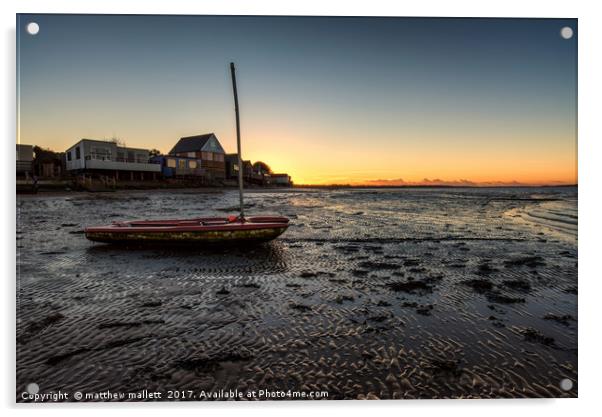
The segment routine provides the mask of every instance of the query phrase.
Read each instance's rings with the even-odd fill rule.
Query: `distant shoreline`
[[[402,189],[481,189],[518,188],[522,189],[529,188],[578,188],[578,184],[572,185],[544,185],[540,186],[536,185],[490,186],[471,186],[465,185],[461,186],[443,185],[416,185],[394,186],[362,186],[340,185],[295,185],[291,187],[249,187],[244,189],[244,192],[249,194],[264,193],[282,193],[307,190],[342,190],[346,189],[357,190]],[[18,189],[16,194],[17,198],[29,198],[39,196],[59,197],[59,196],[82,195],[121,195],[127,193],[133,193],[138,194],[151,192],[168,194],[175,193],[182,193],[186,194],[199,193],[206,194],[237,190],[237,187],[221,186],[203,186],[201,187],[162,187],[118,188],[114,190],[96,191],[91,191],[71,189],[40,189],[37,193],[29,192],[19,192]]]
[[[578,187],[578,184],[541,185],[515,184],[517,185],[295,185],[291,188],[302,188],[347,189],[349,188],[354,189],[389,189],[412,188],[556,188],[563,187],[561,188]]]

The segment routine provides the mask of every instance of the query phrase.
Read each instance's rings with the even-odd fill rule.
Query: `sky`
[[[265,161],[276,172],[288,172],[296,184],[360,184],[383,185],[418,184],[577,184],[577,19],[480,19],[321,17],[37,15],[17,15],[18,142],[63,151],[82,138],[105,139],[118,138],[128,146],[169,151],[180,137],[214,132],[228,153],[236,153],[236,132],[229,62],[236,63],[241,122],[242,158]],[[29,22],[38,22],[39,32],[32,36],[25,29]],[[569,26],[575,34],[569,40],[561,37],[561,28]]]

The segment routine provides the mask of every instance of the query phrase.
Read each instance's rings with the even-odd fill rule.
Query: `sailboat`
[[[274,239],[286,231],[289,225],[289,219],[282,216],[259,216],[245,217],[244,208],[243,176],[241,151],[240,124],[235,68],[234,63],[230,63],[235,109],[238,158],[238,177],[240,208],[240,214],[223,217],[208,217],[185,219],[124,221],[116,221],[109,225],[88,227],[84,229],[86,238],[92,241],[108,243],[191,243],[228,244],[255,241],[268,241]]]

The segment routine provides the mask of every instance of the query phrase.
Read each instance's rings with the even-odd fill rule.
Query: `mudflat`
[[[17,401],[28,383],[38,383],[41,393],[63,390],[68,392],[202,390],[206,392],[264,390],[326,391],[329,399],[384,398],[479,398],[576,397],[577,389],[577,188],[545,188],[345,189],[295,189],[249,193],[246,197],[248,215],[281,214],[292,219],[288,231],[272,243],[233,248],[166,247],[116,247],[88,242],[81,231],[85,226],[109,223],[114,220],[197,217],[236,213],[237,192],[155,191],[18,196],[17,205]],[[572,380],[571,389],[561,389],[561,380]],[[158,397],[142,396],[138,400],[156,401]]]

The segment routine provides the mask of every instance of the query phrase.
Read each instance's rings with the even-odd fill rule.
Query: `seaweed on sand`
[[[523,266],[527,266],[533,268],[540,266],[544,266],[545,262],[541,256],[527,256],[525,257],[521,257],[508,260],[504,262],[505,267]]]
[[[336,303],[339,304],[343,304],[344,301],[354,301],[355,299],[355,297],[351,295],[338,295],[335,300]]]
[[[470,287],[474,290],[479,293],[485,293],[490,291],[493,290],[493,285],[490,281],[483,279],[472,279],[470,280],[462,281],[462,284],[466,285]]]
[[[431,315],[434,308],[435,307],[431,304],[427,305],[423,305],[419,306],[416,310],[416,313],[425,316],[429,316]]]
[[[544,320],[549,320],[554,321],[560,324],[567,326],[569,325],[571,321],[575,321],[575,318],[571,315],[568,314],[564,315],[558,315],[550,313],[549,313],[544,316]]]
[[[552,337],[546,336],[538,330],[528,327],[530,328],[525,328],[520,330],[520,332],[523,336],[526,341],[531,342],[542,344],[546,346],[555,346],[555,339]]]
[[[176,365],[181,368],[188,370],[192,370],[203,373],[208,372],[213,372],[222,367],[222,364],[228,362],[242,362],[252,360],[252,355],[246,351],[242,350],[240,351],[227,351],[212,355],[201,354],[192,356],[186,359],[178,361]]]
[[[517,280],[507,280],[503,281],[502,285],[508,288],[509,288],[520,291],[529,291],[531,290],[531,286],[529,282],[524,280],[520,280],[516,279]]]
[[[311,306],[306,305],[292,302],[292,303],[289,304],[289,307],[293,309],[305,312],[311,311],[312,310]]]
[[[34,322],[25,327],[21,334],[17,336],[17,342],[21,343],[25,343],[42,331],[46,328],[52,325],[65,318],[65,316],[59,312],[55,312],[48,315],[42,319]]]
[[[507,304],[522,303],[526,300],[522,297],[515,297],[504,294],[495,288],[494,284],[488,280],[482,279],[473,279],[460,282],[465,285],[469,286],[477,293],[485,295],[488,301],[491,302],[501,304]]]
[[[486,262],[482,262],[477,268],[477,273],[480,275],[488,275],[498,270],[492,267]]]
[[[432,292],[433,288],[432,286],[425,282],[420,280],[410,280],[404,281],[393,282],[386,285],[393,291],[398,292],[405,292],[409,293],[418,292]]]
[[[507,304],[524,303],[526,298],[520,297],[514,297],[506,295],[496,291],[488,292],[487,297],[488,301],[495,303],[502,304]]]
[[[432,359],[428,367],[433,374],[446,375],[451,375],[457,377],[462,374],[462,370],[460,367],[459,361],[455,360],[451,360],[445,359],[444,360],[438,359]]]
[[[385,262],[363,261],[365,262],[361,262],[358,266],[361,268],[372,270],[399,269],[400,265],[395,263]]]

